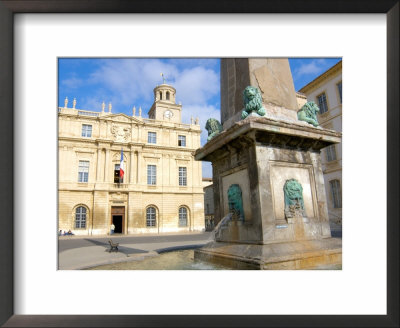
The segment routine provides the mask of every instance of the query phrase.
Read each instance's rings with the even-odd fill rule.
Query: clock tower
[[[168,121],[176,123],[181,123],[181,113],[182,105],[176,104],[175,99],[176,93],[176,89],[170,85],[164,83],[154,88],[154,102],[148,113],[150,119],[161,120]]]

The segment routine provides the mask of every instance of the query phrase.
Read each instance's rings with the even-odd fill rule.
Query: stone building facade
[[[299,90],[299,91],[305,95],[308,101],[314,101],[320,109],[318,116],[319,125],[324,128],[342,132],[342,60],[318,77]],[[341,230],[342,226],[342,143],[329,146],[322,150],[322,165],[324,176],[331,230]]]
[[[175,101],[176,90],[171,85],[163,84],[154,88],[154,102],[148,113],[149,118],[142,118],[142,110],[133,108],[132,116],[112,113],[111,103],[108,107],[103,103],[101,112],[77,109],[75,98],[71,109],[66,98],[64,107],[58,107],[59,133],[58,148],[59,161],[58,200],[59,206],[58,229],[72,232],[77,235],[92,235],[109,233],[111,224],[115,225],[115,232],[125,234],[198,231],[204,230],[204,199],[202,183],[202,167],[200,162],[194,160],[194,151],[200,147],[200,127],[197,119],[189,124],[183,124],[181,120],[182,106]],[[123,180],[119,179],[119,169],[122,153],[124,172]]]
[[[205,220],[206,230],[212,230],[214,226],[214,191],[213,184],[211,183],[204,187],[204,202]]]

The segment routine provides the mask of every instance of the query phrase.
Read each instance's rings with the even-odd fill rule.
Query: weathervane
[[[162,75],[163,80],[163,84],[165,84],[165,78],[163,73],[160,73],[161,77]]]

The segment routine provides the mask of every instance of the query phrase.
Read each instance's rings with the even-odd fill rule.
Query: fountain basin
[[[159,255],[150,257],[137,261],[122,262],[98,266],[87,269],[89,270],[231,270],[231,268],[223,265],[205,262],[198,260],[194,260],[194,249],[186,249],[177,251],[163,252]]]
[[[236,269],[284,270],[319,269],[341,269],[342,257],[342,241],[338,238],[325,238],[327,239],[307,240],[283,243],[259,244],[248,244],[217,242],[212,242],[199,249],[195,250],[194,255],[194,259],[222,265]]]

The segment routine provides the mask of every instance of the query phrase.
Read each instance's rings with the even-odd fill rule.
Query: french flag
[[[120,167],[120,178],[122,181],[124,174],[124,167],[123,154],[123,150],[121,147],[121,152]]]

